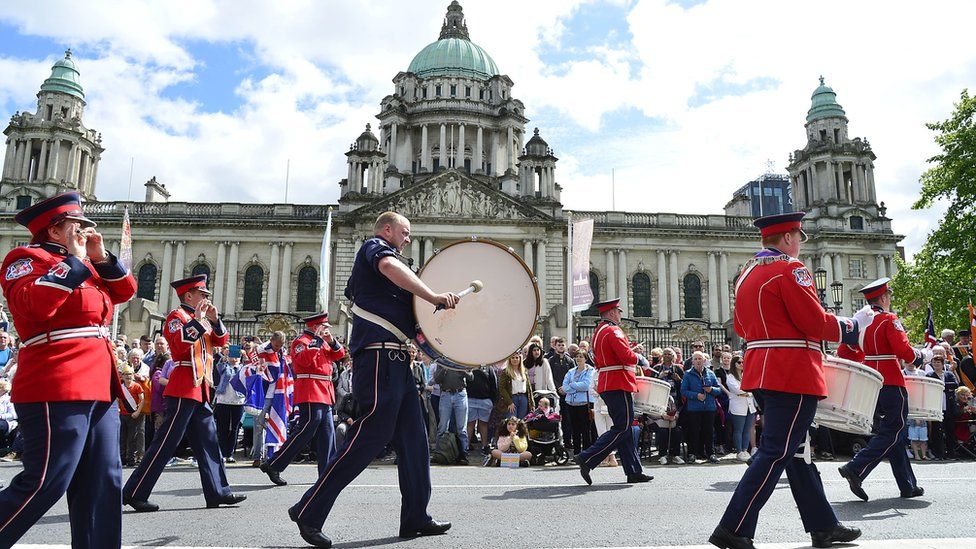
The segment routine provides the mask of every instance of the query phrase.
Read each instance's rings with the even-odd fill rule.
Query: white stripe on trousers
[[[51,442],[51,426],[49,410],[49,404],[45,402],[44,404],[46,427],[46,444],[45,459],[39,483],[37,487],[34,491],[4,524],[0,528],[0,532],[8,526],[27,506],[41,489],[44,484],[50,460]]]
[[[771,463],[770,468],[763,481],[757,489],[749,503],[744,511],[740,521],[733,532],[738,532],[756,499],[763,488],[769,480],[772,471],[776,464],[784,459],[788,453],[788,447],[796,421],[803,403],[804,395],[797,395],[800,397],[796,411],[788,432],[783,454]]]
[[[874,460],[866,464],[858,475],[859,479],[873,462],[874,463],[880,462],[898,442],[900,437],[900,433],[905,429],[905,416],[904,412],[905,404],[904,394],[899,389],[899,395],[902,399],[901,411],[900,418],[902,422],[902,426],[897,432],[891,444]]]
[[[374,371],[374,398],[373,406],[369,413],[361,419],[355,434],[352,439],[348,443],[344,452],[330,463],[327,470],[319,479],[316,483],[315,489],[306,503],[296,517],[300,518],[311,502],[315,497],[336,466],[349,452],[358,438],[366,421],[375,413],[378,403],[378,382],[379,350],[377,350]]]

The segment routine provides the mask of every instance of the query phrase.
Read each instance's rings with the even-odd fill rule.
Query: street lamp
[[[835,312],[839,315],[841,312],[843,297],[843,285],[840,281],[836,281],[830,285],[832,298],[835,306]]]
[[[814,271],[814,278],[815,286],[817,290],[817,294],[821,304],[825,309],[827,308],[826,299],[826,292],[827,270],[820,268]]]

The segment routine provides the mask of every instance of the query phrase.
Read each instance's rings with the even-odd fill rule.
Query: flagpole
[[[567,341],[574,342],[575,340],[573,332],[573,230],[572,211],[566,211],[568,223],[567,232],[567,255],[566,278],[566,303],[567,325]]]

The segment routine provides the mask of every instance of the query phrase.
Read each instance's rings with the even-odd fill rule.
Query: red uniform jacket
[[[190,399],[202,402],[210,399],[206,381],[195,387],[191,359],[192,344],[202,337],[208,337],[212,346],[225,346],[230,336],[220,320],[214,325],[194,319],[194,309],[182,303],[167,316],[163,329],[163,334],[169,345],[174,367],[164,391],[163,396]]]
[[[734,329],[747,343],[742,390],[764,389],[797,394],[807,394],[825,397],[827,393],[822,367],[821,340],[840,341],[844,329],[851,331],[854,324],[839,320],[833,315],[825,312],[816,295],[813,278],[803,263],[776,250],[763,250],[747,264],[737,281],[734,314]]]
[[[872,307],[875,314],[866,326],[861,326],[859,337],[860,344],[856,347],[844,345],[839,348],[837,353],[838,357],[862,363],[879,371],[884,377],[884,385],[905,387],[905,380],[899,360],[921,364],[921,354],[912,348],[904,328],[894,313],[888,312],[879,307]]]
[[[47,243],[15,248],[7,254],[2,266],[2,288],[18,334],[24,344],[19,353],[19,363],[10,401],[16,403],[85,400],[109,402],[120,396],[115,354],[108,327],[113,314],[113,305],[127,302],[136,292],[136,284],[132,275],[110,253],[108,262],[98,265],[79,260],[58,244]]]
[[[603,320],[597,325],[592,342],[596,366],[599,372],[597,387],[597,393],[616,390],[621,390],[631,392],[637,392],[636,373],[638,358],[631,348],[629,340],[618,325],[608,320]]]
[[[294,387],[294,403],[322,403],[330,405],[335,405],[334,387],[331,379],[333,374],[333,361],[341,360],[345,355],[345,350],[336,343],[334,348],[324,345],[323,339],[306,330],[291,343],[292,367],[295,376]]]

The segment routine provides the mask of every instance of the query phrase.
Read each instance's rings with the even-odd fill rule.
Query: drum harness
[[[388,357],[394,361],[403,361],[408,359],[407,348],[407,344],[411,340],[404,333],[393,324],[380,316],[365,310],[353,303],[351,310],[354,315],[381,327],[389,332],[398,339],[400,343],[385,342],[370,344],[364,347],[367,350],[380,350],[384,349],[388,350]]]

